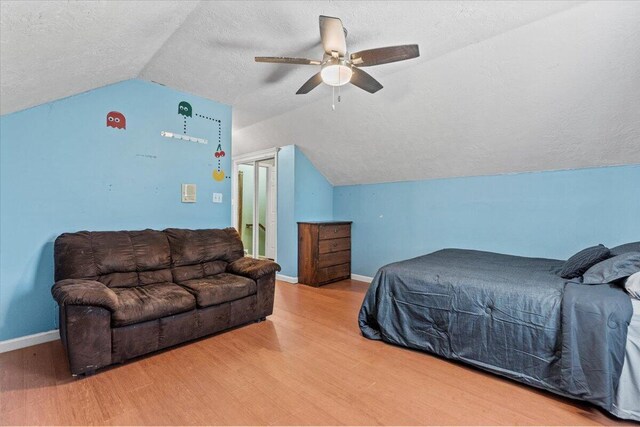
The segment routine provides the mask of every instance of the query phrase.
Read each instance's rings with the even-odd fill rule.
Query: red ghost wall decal
[[[125,116],[121,113],[116,111],[112,111],[107,114],[106,121],[106,126],[121,129],[126,129],[126,120]]]

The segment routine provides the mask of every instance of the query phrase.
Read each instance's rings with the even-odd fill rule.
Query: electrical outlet
[[[213,193],[213,197],[212,199],[213,203],[222,203],[223,199],[223,194],[221,193]]]

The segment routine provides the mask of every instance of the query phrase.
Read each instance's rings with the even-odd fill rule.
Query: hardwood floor
[[[463,424],[594,425],[623,423],[589,405],[573,401],[427,354],[368,340],[361,336],[357,324],[357,313],[367,287],[364,283],[348,280],[317,288],[277,282],[275,313],[264,322],[250,325],[142,358],[102,371],[91,377],[76,379],[71,377],[60,341],[0,354],[0,424],[127,424],[180,425],[187,424],[284,425]]]

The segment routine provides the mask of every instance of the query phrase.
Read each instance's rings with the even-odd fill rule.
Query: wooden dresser
[[[351,221],[330,221],[328,222],[298,222],[298,282],[307,285],[318,286],[344,279],[350,278],[351,270]]]

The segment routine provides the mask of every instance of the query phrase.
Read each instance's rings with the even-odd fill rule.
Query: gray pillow
[[[564,264],[562,269],[559,274],[564,278],[569,279],[581,276],[592,266],[610,257],[610,250],[601,244],[599,245],[587,248],[580,251],[567,260]]]
[[[626,279],[625,284],[625,289],[631,296],[635,298],[640,299],[640,271],[632,275]]]
[[[631,242],[633,243],[629,243],[621,245],[615,247],[610,250],[612,256],[615,256],[620,255],[627,252],[640,252],[640,242]]]
[[[604,284],[613,282],[620,279],[628,277],[640,271],[640,252],[629,252],[610,258],[597,264],[590,268],[584,273],[582,283],[587,285],[594,284]]]

